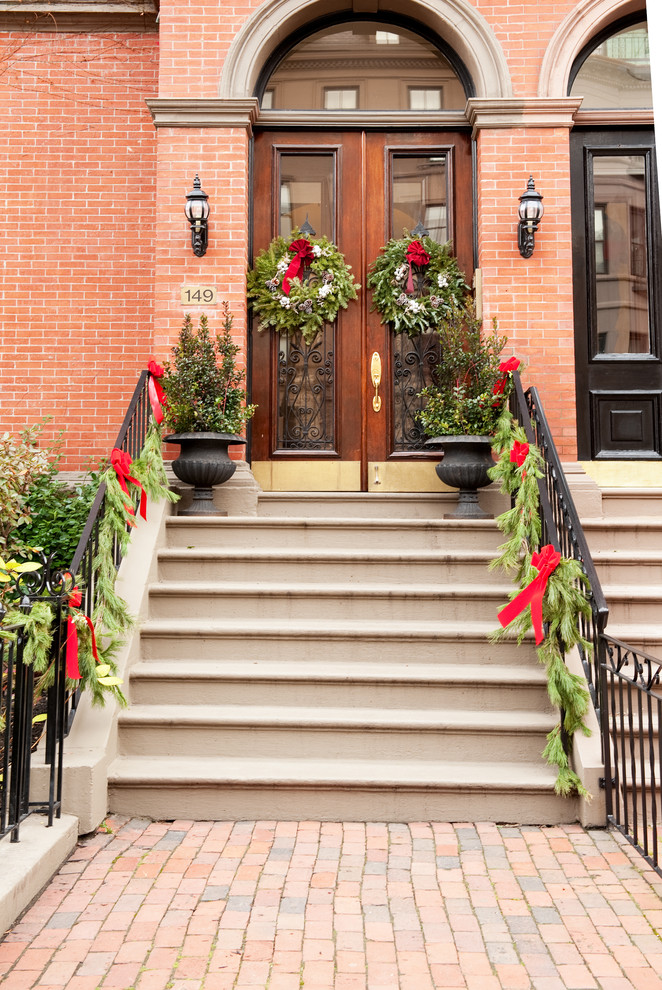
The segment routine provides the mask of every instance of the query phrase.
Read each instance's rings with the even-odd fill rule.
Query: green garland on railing
[[[511,412],[505,408],[498,421],[493,446],[498,455],[496,465],[489,472],[492,481],[500,483],[502,493],[512,497],[514,505],[496,519],[497,525],[507,538],[505,543],[499,546],[500,555],[489,564],[490,570],[500,567],[508,571],[517,570],[517,581],[521,583],[525,554],[532,548],[539,547],[541,536],[538,479],[543,477],[543,458],[538,448],[531,444],[521,468],[511,460],[511,453],[514,443],[526,444],[525,429],[515,424]]]
[[[100,523],[97,548],[92,564],[95,575],[95,606],[91,618],[94,626],[99,662],[94,657],[91,632],[80,609],[71,608],[69,614],[76,625],[78,636],[78,663],[81,680],[67,679],[67,689],[72,690],[82,687],[90,690],[93,704],[103,705],[108,694],[112,694],[121,706],[126,706],[115,658],[124,644],[125,636],[135,624],[126,603],[116,592],[115,546],[119,545],[122,556],[127,552],[132,518],[127,497],[121,488],[114,468],[110,467],[99,478],[106,486],[103,518]],[[25,636],[24,659],[40,675],[35,688],[38,694],[47,689],[54,683],[55,671],[50,655],[54,610],[47,602],[35,602],[28,614],[15,608],[4,616],[4,624],[21,627]],[[132,475],[139,480],[151,500],[177,501],[179,496],[169,490],[161,453],[161,429],[151,420],[141,454],[131,465]]]
[[[570,767],[568,751],[573,734],[578,730],[587,736],[591,734],[584,721],[591,702],[583,678],[570,672],[563,657],[576,646],[590,652],[592,645],[580,635],[579,616],[591,617],[591,607],[586,595],[589,585],[580,561],[563,557],[548,579],[543,600],[542,613],[547,633],[537,652],[540,662],[545,665],[550,702],[563,712],[563,720],[548,735],[543,755],[547,762],[559,768],[555,788],[558,795],[569,796],[575,793],[590,797],[577,775]],[[516,570],[517,589],[508,596],[512,600],[537,577],[538,571],[532,564],[532,552],[540,547],[541,531],[538,479],[543,477],[543,457],[537,445],[527,444],[525,431],[515,423],[509,411],[505,410],[499,421],[494,446],[499,456],[491,474],[492,480],[500,482],[502,493],[514,497],[514,506],[497,518],[497,524],[508,540],[499,547],[500,555],[490,564],[491,568],[499,566],[508,571]],[[520,644],[531,629],[531,610],[529,606],[506,627],[492,634],[491,640],[495,642],[514,634]],[[521,445],[519,459],[514,461],[510,457],[517,444]]]

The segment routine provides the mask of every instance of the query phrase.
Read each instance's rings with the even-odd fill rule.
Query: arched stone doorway
[[[416,25],[395,18],[326,19],[281,47],[256,83],[262,126],[256,126],[253,177],[253,247],[256,252],[278,235],[287,236],[306,221],[339,246],[363,288],[359,298],[310,345],[284,334],[252,332],[252,398],[259,406],[253,425],[253,472],[266,489],[427,490],[439,487],[416,417],[418,393],[427,383],[440,354],[434,333],[413,340],[393,333],[371,309],[366,283],[370,264],[388,240],[421,226],[440,244],[449,240],[470,284],[473,271],[473,187],[471,138],[464,113],[467,97],[473,95],[473,81],[460,59],[442,44],[421,36]],[[373,355],[378,355],[382,370],[381,407],[375,410],[370,371]]]

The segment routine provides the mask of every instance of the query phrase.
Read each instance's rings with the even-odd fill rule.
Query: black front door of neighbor
[[[571,161],[578,440],[579,459],[662,459],[662,367],[659,206],[653,130],[577,131],[571,135]]]

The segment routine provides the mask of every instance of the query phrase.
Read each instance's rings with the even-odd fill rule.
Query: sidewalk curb
[[[59,819],[55,819],[51,828],[46,825],[46,816],[32,815],[20,825],[20,842],[11,844],[9,835],[0,840],[0,941],[22,913],[49,882],[77,845],[78,834],[78,819],[70,815],[64,815]]]

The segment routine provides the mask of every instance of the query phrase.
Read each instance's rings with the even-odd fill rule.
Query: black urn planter
[[[192,432],[170,435],[164,438],[166,442],[180,444],[180,455],[171,464],[177,478],[194,487],[192,504],[187,509],[181,510],[177,513],[184,516],[220,515],[213,502],[213,487],[227,482],[235,473],[236,465],[230,458],[228,449],[231,444],[246,444],[245,440],[233,434],[206,432]]]
[[[478,500],[478,489],[488,486],[491,482],[487,472],[495,463],[492,457],[492,438],[488,436],[461,435],[437,437],[427,441],[428,445],[443,448],[444,458],[436,467],[436,472],[441,481],[450,487],[459,489],[458,506],[454,512],[446,514],[444,518],[461,519],[486,519],[494,517],[480,508]]]

